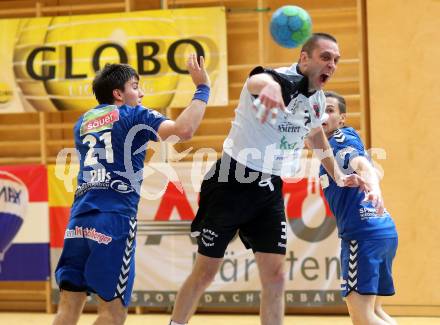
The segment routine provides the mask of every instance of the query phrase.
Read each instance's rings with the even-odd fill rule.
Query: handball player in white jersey
[[[253,69],[243,87],[231,130],[223,146],[223,155],[206,175],[201,187],[199,208],[191,228],[192,234],[198,238],[198,252],[192,272],[183,284],[177,296],[170,324],[174,325],[187,324],[196,307],[200,297],[212,281],[220,266],[227,246],[237,232],[245,246],[253,250],[258,268],[262,287],[260,313],[261,325],[279,325],[283,323],[284,305],[285,260],[287,235],[281,176],[293,176],[299,163],[299,158],[306,136],[312,148],[326,150],[329,156],[320,155],[322,163],[339,186],[363,186],[363,181],[357,175],[344,176],[336,165],[327,140],[321,126],[325,115],[325,98],[322,88],[335,72],[340,55],[336,39],[329,34],[315,33],[302,47],[298,64],[273,70],[261,67]]]

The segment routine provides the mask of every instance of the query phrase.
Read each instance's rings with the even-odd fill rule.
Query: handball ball
[[[300,7],[291,5],[287,5],[277,9],[272,16],[270,27],[272,38],[281,46],[287,48],[295,48],[302,44],[311,36],[312,24],[310,16],[305,10]]]

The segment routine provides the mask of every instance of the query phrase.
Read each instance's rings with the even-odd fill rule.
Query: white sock
[[[175,322],[171,320],[169,324],[170,325],[187,325],[187,323],[183,324]]]

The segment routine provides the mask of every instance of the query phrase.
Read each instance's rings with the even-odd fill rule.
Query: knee
[[[127,312],[124,308],[124,310],[115,308],[114,310],[104,310],[98,311],[98,316],[101,321],[106,324],[113,325],[120,325],[124,324],[125,321],[127,316]]]
[[[79,315],[73,314],[71,312],[58,309],[57,313],[54,320],[53,324],[56,325],[60,324],[64,325],[68,325],[72,324],[72,325],[76,324],[79,318]]]
[[[195,270],[192,275],[192,276],[197,284],[198,283],[201,287],[206,287],[210,285],[214,279],[217,272],[217,270],[206,268],[207,269],[203,269]]]
[[[380,316],[381,315],[383,316],[384,315],[388,317],[390,316],[385,312],[386,311],[382,308],[384,307],[380,304],[375,304],[374,308],[374,312],[375,314]]]
[[[380,314],[384,311],[383,310],[381,305],[375,305],[374,307],[374,311],[376,314]]]
[[[119,325],[123,325],[124,324],[127,317],[127,310],[117,312],[114,316],[114,320],[115,324]]]
[[[376,322],[376,317],[374,313],[373,312],[363,311],[357,311],[355,312],[351,310],[350,313],[350,317],[352,321],[353,325],[364,325],[375,324]]]
[[[73,325],[77,323],[79,319],[82,310],[78,310],[74,308],[68,308],[72,306],[69,306],[63,303],[62,303],[58,305],[58,307],[53,324],[56,325],[60,324],[64,325],[68,325],[72,324]]]
[[[285,275],[283,271],[281,270],[277,270],[272,272],[267,272],[263,275],[261,276],[261,280],[263,289],[272,289],[283,290],[285,285]]]

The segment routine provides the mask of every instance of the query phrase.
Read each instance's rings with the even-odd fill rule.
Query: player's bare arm
[[[359,175],[364,179],[370,189],[370,190],[366,192],[365,199],[367,201],[371,201],[373,206],[376,208],[378,214],[381,215],[384,213],[384,203],[379,183],[379,179],[376,171],[366,157],[361,156],[357,156],[350,160],[350,165],[356,172]]]
[[[205,68],[204,58],[200,56],[200,65],[195,54],[191,54],[187,62],[187,68],[200,96],[195,95],[188,107],[179,115],[175,121],[169,120],[163,122],[158,129],[158,133],[161,139],[166,140],[173,136],[177,136],[179,141],[185,141],[191,139],[201,122],[205,112],[209,95],[210,79]]]
[[[367,183],[363,180],[361,176],[354,174],[348,175],[344,175],[337,164],[327,139],[323,130],[321,126],[320,127],[311,129],[311,130],[307,138],[308,143],[320,160],[322,164],[330,176],[334,179],[338,186],[359,187],[363,190],[370,190]]]

